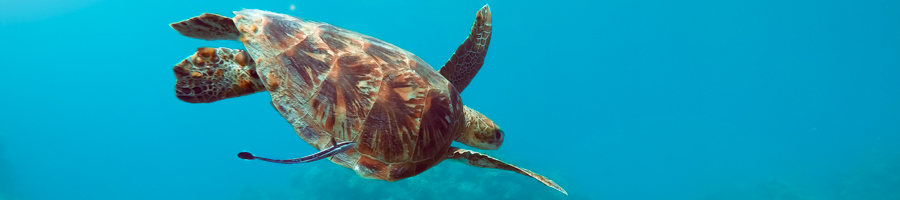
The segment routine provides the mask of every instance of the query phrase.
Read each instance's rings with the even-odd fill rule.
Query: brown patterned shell
[[[323,23],[302,20],[291,16],[264,11],[247,9],[237,12],[234,19],[241,34],[241,40],[256,63],[258,74],[273,98],[272,105],[292,125],[299,136],[317,149],[328,148],[332,137],[339,141],[355,141],[358,147],[330,158],[334,162],[354,170],[362,177],[393,181],[416,175],[444,160],[461,125],[463,114],[463,106],[458,93],[442,75],[412,53],[378,39]]]

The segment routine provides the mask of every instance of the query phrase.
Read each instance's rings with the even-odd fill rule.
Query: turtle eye
[[[495,129],[494,132],[495,140],[501,140],[503,135],[503,131],[499,129]]]
[[[240,52],[236,54],[234,59],[236,63],[237,63],[241,66],[245,66],[249,64],[252,60],[246,51],[240,51]]]

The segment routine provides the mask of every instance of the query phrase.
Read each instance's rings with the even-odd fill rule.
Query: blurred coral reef
[[[882,156],[871,159],[862,165],[862,167],[844,178],[841,184],[840,199],[845,200],[896,200],[900,199],[900,155],[892,155],[888,156]]]
[[[294,199],[324,200],[341,199],[368,199],[381,200],[426,199],[446,200],[463,199],[514,199],[519,200],[558,199],[589,199],[587,195],[572,191],[570,196],[565,196],[528,177],[502,170],[479,168],[449,161],[440,164],[417,176],[394,182],[365,179],[358,176],[351,170],[329,163],[321,163],[304,167],[302,171],[293,177],[288,189],[258,188],[249,188],[241,192],[235,199],[243,200]],[[732,179],[708,188],[694,199],[721,200],[749,200],[753,199],[772,200],[900,200],[900,155],[876,157],[849,169],[850,173],[826,185],[833,185],[838,191],[827,194],[820,194],[802,189],[798,186],[803,184],[775,178],[757,182]],[[555,174],[546,174],[563,186],[569,186],[566,180]]]
[[[528,177],[512,172],[494,169],[478,168],[455,162],[447,161],[436,166],[417,176],[394,182],[366,179],[357,176],[353,171],[334,164],[317,164],[292,178],[289,189],[282,191],[272,189],[264,190],[250,189],[241,193],[236,199],[242,200],[289,199],[320,200],[350,199],[395,200],[418,199],[452,200],[457,199],[501,199],[534,200],[572,199],[577,200],[589,199],[585,194],[580,195],[575,191],[570,191],[569,197]],[[554,180],[561,185],[568,186],[564,180]],[[557,179],[561,176],[548,175]]]
[[[794,186],[785,181],[777,179],[772,179],[767,182],[762,184],[762,187],[766,197],[770,200],[809,200],[811,199],[801,194],[801,192]]]
[[[0,136],[0,200],[19,200],[12,193],[11,189],[13,186],[14,177],[11,169],[9,169],[8,161],[5,157],[6,150],[5,141],[2,134]]]
[[[821,191],[817,193],[800,189],[801,182],[792,182],[776,178],[755,183],[756,187],[746,187],[747,184],[753,184],[752,181],[742,181],[738,180],[722,181],[714,187],[710,187],[705,191],[701,191],[698,199],[711,200],[749,200],[753,199],[772,200],[900,200],[900,155],[876,155],[854,167],[848,168],[848,173],[832,182],[823,183],[834,187],[836,191]]]

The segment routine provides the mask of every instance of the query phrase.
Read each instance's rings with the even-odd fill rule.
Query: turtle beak
[[[191,72],[190,68],[194,65],[190,61],[192,56],[173,67],[173,71],[176,78],[175,90],[177,98],[185,102],[192,103],[203,103],[195,94],[200,94],[203,90],[198,87],[193,87],[197,81],[192,81],[192,79],[203,77],[201,73],[195,72]]]
[[[189,76],[185,76],[180,78],[176,81],[175,88],[176,97],[182,101],[190,103],[208,103],[216,101],[221,98],[216,98],[217,91],[222,89],[214,88],[214,85],[204,85],[204,81],[200,80],[197,78]]]
[[[206,102],[202,101],[196,96],[191,92],[191,89],[185,88],[177,88],[176,86],[176,96],[179,100],[190,103],[208,103],[213,101],[208,101]]]

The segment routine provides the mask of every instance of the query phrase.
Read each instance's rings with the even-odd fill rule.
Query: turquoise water
[[[900,199],[900,9],[899,1],[574,1],[527,2],[517,1],[370,2],[366,1],[114,1],[0,0],[0,33],[3,76],[0,87],[0,199],[43,200],[72,199],[638,199],[789,199],[800,200]],[[570,193],[567,197],[525,176],[506,171],[476,168],[448,161],[416,177],[395,182],[362,179],[347,169],[326,161],[300,165],[285,165],[241,160],[234,155],[243,149],[276,158],[293,158],[316,152],[301,140],[270,105],[268,92],[206,104],[189,104],[174,98],[172,67],[201,46],[243,48],[238,42],[211,42],[182,37],[167,25],[206,12],[225,14],[244,8],[263,9],[329,23],[382,39],[414,53],[439,68],[467,35],[476,11],[486,3],[492,7],[494,32],[486,63],[462,96],[464,103],[490,117],[506,130],[504,147],[486,153],[552,178]]]

